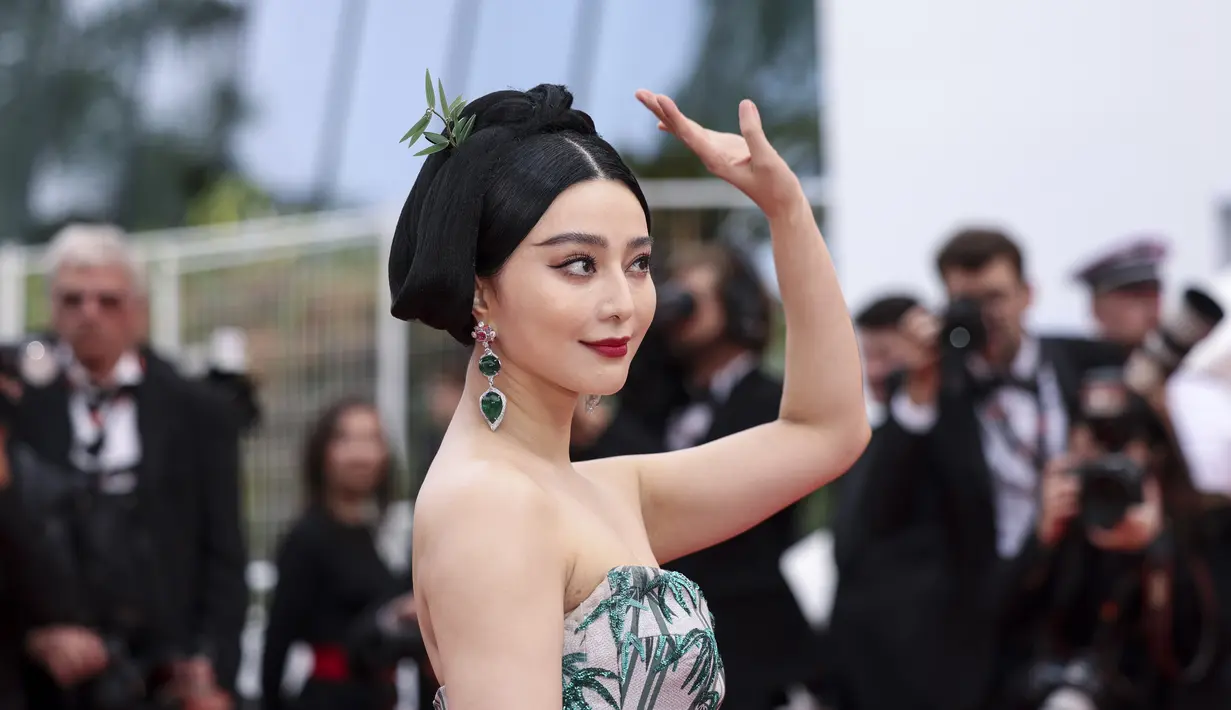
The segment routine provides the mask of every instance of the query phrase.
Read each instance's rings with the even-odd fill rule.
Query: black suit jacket
[[[183,379],[169,363],[145,351],[146,373],[135,393],[143,457],[137,471],[138,493],[160,564],[156,574],[166,591],[174,627],[171,631],[179,652],[191,655],[203,653],[211,658],[219,684],[233,691],[240,655],[240,638],[246,615],[248,593],[245,579],[246,549],[240,527],[238,419],[226,401],[200,384]],[[70,386],[63,376],[46,387],[26,387],[13,436],[51,464],[68,466],[73,434],[69,413]]]
[[[47,564],[49,554],[37,533],[38,529],[23,507],[16,479],[0,486],[0,609],[10,612],[0,616],[0,708],[24,708],[25,702],[19,670],[23,659],[26,634],[32,629],[75,621],[69,596],[54,566]]]
[[[736,707],[763,708],[769,693],[810,676],[814,637],[781,573],[778,559],[798,538],[795,516],[797,506],[791,506],[751,529],[724,542],[676,560],[667,566],[695,580],[705,595],[715,619],[715,629],[728,680],[726,704]],[[727,436],[777,419],[782,395],[782,384],[755,370],[735,385],[726,401],[716,408],[705,442]],[[757,471],[748,471],[745,475],[756,476]]]
[[[831,623],[834,643],[842,647],[842,693],[853,708],[964,710],[986,703],[1000,672],[998,622],[1013,603],[1009,585],[1029,574],[1029,567],[1039,562],[1031,542],[1016,559],[1002,562],[997,553],[992,477],[985,458],[973,401],[968,395],[941,392],[936,425],[922,436],[905,430],[890,416],[876,429],[865,453],[848,474],[834,538],[840,579]],[[1091,368],[1122,365],[1127,351],[1110,344],[1083,339],[1041,339],[1041,358],[1053,368],[1071,418],[1077,412],[1081,377]]]

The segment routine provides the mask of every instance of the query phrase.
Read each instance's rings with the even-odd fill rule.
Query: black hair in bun
[[[460,146],[431,154],[426,160],[405,203],[394,234],[389,263],[392,315],[403,320],[416,320],[449,333],[462,344],[472,343],[474,277],[495,275],[556,198],[573,184],[596,179],[618,180],[628,186],[641,203],[649,222],[649,209],[636,179],[612,146],[598,136],[590,116],[572,107],[573,96],[564,86],[543,84],[525,92],[508,90],[491,93],[469,103],[460,116],[476,116],[472,131]]]

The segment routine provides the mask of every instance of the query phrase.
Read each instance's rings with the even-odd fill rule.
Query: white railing
[[[390,318],[386,269],[389,242],[400,204],[365,209],[280,217],[219,226],[165,230],[134,235],[133,242],[148,271],[151,301],[150,341],[164,355],[183,356],[217,327],[241,327],[248,332],[252,363],[261,383],[267,420],[248,448],[248,476],[246,481],[255,555],[266,554],[274,536],[298,503],[298,444],[308,419],[328,400],[346,393],[373,397],[405,461],[411,403],[408,398],[411,355],[430,349],[435,337]],[[43,247],[0,246],[0,341],[13,339],[45,324],[46,304],[42,301]],[[753,207],[747,198],[720,180],[645,180],[642,185],[649,203],[657,209],[686,210]],[[824,183],[805,179],[805,189],[816,206],[824,201]],[[418,349],[412,341],[416,332],[427,336]]]

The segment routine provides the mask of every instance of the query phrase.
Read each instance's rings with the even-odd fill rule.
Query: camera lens
[[[972,339],[969,330],[960,326],[953,329],[949,335],[949,342],[952,347],[956,349],[964,349],[969,346]]]

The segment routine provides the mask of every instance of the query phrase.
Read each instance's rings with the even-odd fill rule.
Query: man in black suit
[[[665,439],[665,448],[675,450],[707,442],[777,419],[783,386],[760,370],[760,360],[771,336],[770,300],[751,265],[732,249],[718,245],[683,250],[672,257],[670,285],[691,297],[691,313],[667,333],[672,349],[684,366],[690,400],[669,415]],[[779,557],[798,538],[793,508],[789,508],[728,541],[677,560],[668,566],[692,578],[704,589],[713,615],[722,621],[715,628],[726,668],[728,706],[756,710],[774,707],[781,701],[784,689],[809,677],[815,639],[779,569]]]
[[[164,658],[182,696],[217,697],[219,688],[232,693],[239,659],[239,640],[247,609],[246,554],[239,523],[238,419],[225,401],[202,386],[183,379],[170,364],[139,344],[143,334],[145,301],[140,269],[121,233],[108,227],[79,225],[66,228],[49,246],[48,269],[55,341],[47,353],[56,366],[40,370],[46,377],[25,382],[12,436],[47,465],[88,478],[101,495],[133,495],[143,526],[143,560],[151,560],[143,581],[163,607],[149,615],[160,626],[152,633],[165,643]],[[54,686],[35,673],[31,680],[45,695],[38,707],[55,707],[62,699]]]
[[[1121,364],[1126,353],[1118,346],[1088,341],[1034,337],[1025,330],[1024,317],[1033,299],[1020,248],[1003,231],[970,228],[953,236],[938,254],[937,268],[951,302],[969,298],[978,305],[987,338],[980,353],[961,350],[967,339],[919,308],[905,316],[901,327],[917,348],[901,386],[889,396],[888,418],[878,427],[866,452],[846,478],[847,488],[835,540],[841,581],[835,603],[834,643],[843,646],[843,682],[852,708],[966,710],[987,704],[1010,656],[1011,645],[996,632],[1007,591],[1001,584],[1013,562],[1031,559],[1019,553],[1032,543],[1039,475],[1046,461],[1066,450],[1068,422],[1076,407],[1082,374],[1089,368]]]

